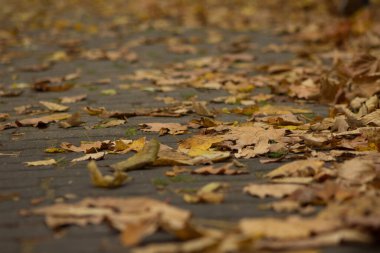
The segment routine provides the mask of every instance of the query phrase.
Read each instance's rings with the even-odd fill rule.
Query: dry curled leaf
[[[78,113],[74,113],[73,115],[66,120],[61,121],[59,122],[59,126],[63,128],[67,128],[76,127],[82,125],[84,122],[80,120],[81,115]]]
[[[90,173],[91,179],[92,182],[94,186],[105,188],[114,188],[122,186],[129,178],[128,178],[127,174],[119,170],[116,170],[112,176],[108,175],[104,176],[100,171],[97,166],[95,161],[90,161],[87,166],[88,169]]]
[[[129,158],[126,160],[111,165],[112,168],[116,170],[127,171],[139,169],[154,163],[157,158],[158,153],[160,145],[160,144],[156,139],[152,139],[152,140],[145,144],[142,150],[133,156]]]
[[[218,204],[224,201],[224,193],[221,191],[228,187],[227,183],[211,182],[213,183],[209,183],[201,188],[195,193],[197,194],[184,194],[183,197],[184,201],[188,203],[207,203]]]

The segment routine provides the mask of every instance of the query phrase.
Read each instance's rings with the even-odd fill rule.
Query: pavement
[[[181,141],[199,130],[192,130],[187,134],[174,136],[170,135],[160,136],[156,133],[147,133],[139,130],[139,123],[168,122],[187,123],[199,116],[192,114],[178,118],[142,116],[129,118],[126,124],[109,128],[100,128],[88,129],[81,127],[66,129],[59,128],[57,124],[51,124],[46,128],[23,127],[4,130],[0,132],[0,195],[15,194],[12,200],[0,201],[0,252],[5,253],[19,252],[23,253],[96,252],[129,252],[119,243],[118,235],[107,226],[70,227],[62,232],[53,233],[44,223],[44,218],[39,216],[23,217],[19,214],[20,210],[51,204],[71,196],[67,201],[72,202],[87,197],[110,196],[118,197],[143,196],[159,199],[189,210],[199,219],[221,220],[233,223],[244,217],[278,217],[282,215],[268,210],[259,209],[259,205],[270,201],[254,198],[242,193],[242,187],[251,182],[263,182],[262,175],[279,166],[279,163],[261,164],[258,158],[239,160],[248,166],[250,174],[234,176],[215,176],[187,175],[177,180],[172,180],[165,176],[165,172],[172,167],[156,167],[127,173],[134,179],[125,186],[112,190],[97,188],[92,186],[86,166],[87,162],[70,163],[70,160],[79,157],[78,153],[48,154],[43,150],[49,147],[58,146],[63,142],[78,144],[82,141],[111,140],[131,137],[135,139],[145,136],[149,139],[156,136],[161,143],[174,147]],[[138,46],[135,50],[139,57],[139,61],[135,63],[120,61],[75,59],[68,61],[58,61],[46,71],[30,72],[18,70],[24,66],[40,62],[42,58],[59,50],[55,42],[58,37],[62,39],[68,34],[61,33],[45,40],[37,45],[12,47],[8,52],[21,53],[21,57],[13,59],[11,63],[0,65],[0,82],[7,85],[14,83],[32,83],[41,78],[67,75],[80,69],[80,78],[75,81],[75,88],[61,92],[38,92],[27,88],[19,97],[0,97],[0,112],[12,115],[12,119],[27,117],[16,115],[14,108],[43,100],[57,101],[57,97],[87,94],[87,99],[70,105],[70,112],[82,111],[85,106],[98,107],[102,106],[114,110],[131,110],[143,108],[159,108],[167,106],[162,102],[155,100],[156,96],[170,96],[182,101],[196,95],[199,100],[209,101],[214,98],[228,94],[222,90],[203,90],[190,87],[179,87],[173,91],[161,92],[138,88],[120,89],[120,77],[148,67],[158,69],[196,57],[217,55],[220,51],[218,47],[203,43],[196,44],[199,51],[196,55],[170,53],[164,44],[160,42]],[[294,56],[289,53],[263,53],[261,49],[270,43],[281,44],[283,40],[269,32],[225,32],[224,40],[231,41],[238,36],[244,35],[254,47],[247,51],[256,57],[255,64],[281,63],[291,60]],[[175,192],[179,189],[197,189],[208,182],[227,182],[230,186],[224,203],[218,205],[206,204],[197,205],[186,203]],[[85,40],[85,47],[103,48],[115,43],[126,42],[138,37],[141,33],[122,34],[117,39],[113,37],[95,36]],[[379,252],[380,248],[376,246],[344,245],[337,247],[323,248],[321,252]],[[53,158],[60,161],[57,166],[35,167],[26,167],[24,162]],[[126,159],[127,155],[110,155],[98,163],[102,169],[109,164]],[[143,243],[174,241],[173,237],[160,233],[145,239]],[[220,114],[215,119],[226,121],[247,121],[247,116]],[[316,115],[327,115],[327,107],[316,104],[304,104],[301,106],[312,109]],[[155,40],[173,34],[170,32],[144,31],[143,36]],[[206,36],[205,30],[195,29],[179,35],[185,37],[201,37]],[[87,127],[99,123],[99,119],[82,113],[82,119]],[[101,90],[117,89],[116,95],[104,95]],[[268,93],[270,89],[258,88],[251,94]],[[210,104],[211,109],[220,109],[226,105]],[[168,185],[162,190],[156,188],[163,182]],[[103,79],[111,79],[105,84],[95,83]],[[284,99],[283,104],[299,105]],[[39,37],[39,33],[31,33],[31,37]],[[253,69],[251,75],[256,73]]]

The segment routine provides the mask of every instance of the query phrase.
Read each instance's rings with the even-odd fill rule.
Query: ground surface
[[[263,182],[262,175],[278,167],[281,163],[261,164],[260,158],[240,159],[248,168],[250,174],[234,176],[221,176],[186,175],[173,180],[165,176],[165,172],[173,166],[155,167],[128,172],[133,180],[122,187],[115,189],[107,189],[97,188],[92,185],[86,167],[87,161],[73,163],[69,161],[82,155],[75,153],[48,154],[43,151],[50,147],[58,147],[63,141],[79,145],[80,141],[114,140],[122,138],[137,139],[144,136],[148,139],[155,137],[163,144],[174,147],[182,140],[191,136],[200,130],[192,129],[186,134],[158,136],[158,133],[147,133],[139,130],[139,124],[155,122],[173,122],[185,124],[194,119],[199,119],[199,115],[189,114],[178,118],[142,116],[128,118],[126,123],[115,127],[87,129],[82,126],[68,129],[59,128],[57,124],[51,124],[46,128],[24,127],[7,129],[0,132],[0,194],[16,194],[15,200],[5,200],[0,202],[0,251],[6,253],[20,252],[24,253],[63,252],[125,252],[129,251],[118,241],[118,234],[105,225],[81,227],[71,227],[63,232],[55,234],[44,224],[44,218],[39,216],[23,217],[19,215],[20,210],[54,203],[63,199],[69,202],[74,202],[86,197],[110,196],[117,197],[146,196],[164,201],[191,211],[197,219],[223,220],[228,227],[244,217],[278,217],[288,215],[260,209],[259,205],[267,202],[242,193],[242,188],[249,183]],[[168,51],[166,43],[160,42],[160,38],[175,36],[186,38],[203,38],[207,36],[207,31],[197,28],[185,31],[137,31],[126,34],[121,33],[116,36],[91,36],[84,39],[83,48],[112,48],[114,44],[123,44],[140,37],[149,38],[156,42],[137,46],[133,50],[138,56],[138,62],[134,63],[122,61],[74,59],[56,61],[53,66],[44,71],[28,72],[19,70],[23,67],[38,63],[59,50],[56,42],[70,36],[81,39],[81,34],[71,31],[59,32],[51,37],[33,31],[27,36],[34,39],[40,36],[37,43],[27,43],[7,48],[6,53],[20,53],[21,57],[12,59],[11,63],[4,62],[0,67],[0,82],[7,85],[14,83],[31,83],[40,78],[62,76],[80,70],[80,78],[75,80],[75,88],[66,91],[54,92],[40,92],[27,88],[22,95],[14,97],[0,97],[0,112],[10,114],[12,120],[29,117],[15,114],[14,108],[43,100],[57,102],[58,97],[87,94],[86,100],[70,104],[70,112],[82,111],[84,106],[99,107],[121,111],[145,108],[159,108],[167,106],[162,102],[156,100],[157,96],[167,96],[183,101],[195,96],[198,100],[210,101],[214,98],[229,95],[225,90],[207,90],[190,87],[177,87],[172,91],[155,91],[146,87],[155,87],[148,83],[136,88],[124,89],[119,85],[132,82],[120,80],[121,76],[131,74],[140,69],[151,68],[161,69],[187,60],[204,56],[213,56],[221,53],[220,45],[201,42],[196,44],[197,54],[178,54]],[[269,31],[254,32],[250,31],[236,32],[223,32],[224,45],[243,36],[252,46],[243,52],[255,55],[255,64],[278,64],[292,60],[295,56],[291,53],[265,53],[261,50],[269,44],[283,44],[283,39]],[[185,202],[175,191],[179,189],[197,189],[208,182],[226,182],[230,185],[224,202],[220,204],[190,204]],[[317,115],[325,117],[328,113],[328,107],[314,103],[304,102],[294,102],[287,98],[275,100],[274,105],[289,105],[294,107],[311,109]],[[337,247],[323,248],[320,252],[378,252],[380,247],[350,244]],[[41,160],[46,158],[54,158],[59,161],[56,166],[26,167],[25,162]],[[131,154],[119,155],[108,154],[104,160],[98,161],[98,165],[103,168],[112,163],[123,160]],[[221,114],[214,118],[226,122],[238,121],[245,122],[250,117],[234,114]],[[174,241],[172,237],[163,233],[159,233],[144,239],[143,243]],[[99,123],[99,118],[82,113],[82,119],[87,127]],[[207,106],[213,110],[225,108],[233,108],[237,105],[212,103]],[[270,89],[264,87],[254,89],[251,94],[269,93]],[[112,95],[102,94],[101,90],[116,90],[118,94]],[[111,79],[100,85],[98,81],[103,79]],[[252,69],[250,75],[258,74],[257,70]],[[164,183],[164,189],[157,189]]]

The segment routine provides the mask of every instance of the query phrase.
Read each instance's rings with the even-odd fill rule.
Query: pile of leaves
[[[10,103],[17,101],[14,111],[0,112],[0,132],[14,136],[27,127],[43,128],[59,127],[61,131],[99,131],[105,128],[128,129],[125,136],[100,140],[71,143],[59,138],[60,143],[45,149],[48,159],[26,162],[26,166],[57,166],[60,153],[74,153],[79,156],[69,161],[89,170],[89,182],[102,189],[106,195],[112,188],[131,187],[129,171],[142,170],[147,173],[158,167],[171,166],[164,174],[170,179],[185,174],[208,176],[242,177],[255,171],[244,163],[249,159],[257,159],[261,164],[277,163],[276,168],[254,182],[245,184],[237,193],[261,199],[270,198],[261,208],[280,213],[283,218],[267,217],[243,217],[226,225],[221,221],[212,223],[192,216],[190,211],[144,196],[127,198],[117,197],[86,198],[76,203],[61,203],[22,210],[22,215],[44,215],[47,226],[55,230],[71,225],[81,226],[107,224],[118,232],[122,244],[133,248],[133,252],[239,252],[304,249],[335,245],[345,242],[373,243],[378,241],[380,230],[380,60],[380,26],[377,8],[362,9],[349,18],[333,14],[334,5],[324,5],[318,0],[290,1],[284,6],[283,1],[186,1],[174,0],[114,1],[67,1],[49,6],[38,0],[34,8],[27,8],[29,1],[17,0],[0,10],[3,26],[0,30],[0,62],[10,67],[0,73],[13,81],[0,86],[0,96]],[[82,62],[110,62],[115,66],[127,66],[131,71],[120,75],[94,80],[80,68],[68,74],[25,81],[17,75],[24,72],[42,73],[55,67]],[[193,192],[176,191],[180,200],[188,204],[221,205],[234,185],[211,181]],[[126,92],[136,91],[154,94],[154,101],[139,101],[143,106],[133,108],[118,104],[112,108],[102,106],[101,99],[123,98]],[[150,46],[158,46],[182,60],[168,64],[148,62],[144,50]],[[55,50],[39,58],[41,62],[28,66],[18,66],[18,59],[27,58],[24,54],[54,40]],[[257,45],[245,34],[269,29],[284,40],[282,44]],[[145,245],[145,239],[161,230],[175,237],[177,242]],[[257,54],[273,54],[292,53],[293,60],[263,64]],[[119,42],[94,47],[91,42],[101,38],[111,38]],[[48,97],[29,104],[19,104],[27,96]],[[110,164],[107,159],[111,155],[129,158]],[[329,110],[329,114],[312,112],[318,104]],[[207,95],[188,94],[176,95],[185,90],[195,90]],[[61,34],[76,32],[80,38],[63,38]],[[202,43],[216,50],[216,55],[202,49]],[[177,138],[167,146],[161,136]],[[129,122],[137,116],[145,122],[133,125]],[[147,36],[151,30],[162,32],[163,36]],[[199,29],[203,36],[191,36],[192,29]],[[42,32],[39,36],[30,36],[30,31]],[[232,35],[231,31],[245,32],[238,36]],[[61,95],[72,90],[76,95]],[[378,1],[373,1],[373,6],[378,8]],[[225,118],[240,118],[230,122]]]

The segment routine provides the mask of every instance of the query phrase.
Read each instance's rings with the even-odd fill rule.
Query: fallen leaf
[[[143,149],[139,152],[133,156],[126,160],[119,162],[110,166],[116,170],[126,171],[139,169],[143,168],[148,165],[153,164],[153,162],[157,159],[157,155],[159,150],[160,144],[156,139],[153,139],[146,144],[145,144]]]
[[[172,169],[165,172],[165,175],[169,177],[174,177],[181,174],[186,173],[190,173],[191,171],[191,169],[190,169],[176,166],[175,165]]]
[[[58,228],[62,226],[73,225],[85,226],[89,224],[99,224],[103,223],[111,225],[115,229],[120,232],[126,231],[120,238],[128,244],[138,243],[144,237],[161,229],[171,234],[180,239],[185,240],[201,237],[202,233],[198,228],[190,224],[191,213],[189,211],[172,206],[164,202],[148,198],[139,197],[133,198],[120,198],[105,197],[101,198],[88,198],[84,199],[78,203],[70,204],[56,204],[49,206],[34,209],[24,212],[26,214],[45,215],[47,225],[51,228]],[[141,229],[140,233],[131,235],[133,238],[128,238],[130,229],[137,226],[143,226],[152,222],[157,224],[157,230],[152,229],[148,234],[149,229]]]
[[[35,118],[29,118],[15,121],[18,126],[32,126],[36,127],[45,126],[50,123],[70,118],[71,116],[71,114],[65,113],[55,113],[57,114],[53,114],[41,117]]]
[[[124,173],[120,170],[116,170],[112,176],[108,175],[104,176],[103,175],[98,168],[95,161],[90,161],[87,166],[88,169],[90,173],[92,184],[98,187],[107,188],[116,188],[121,186],[129,179],[126,173]]]
[[[80,120],[81,115],[77,112],[78,113],[75,113],[70,117],[66,120],[61,121],[59,122],[59,126],[63,128],[67,128],[76,127],[82,125],[84,122]]]
[[[321,171],[324,165],[324,162],[322,161],[310,159],[311,160],[302,160],[296,161],[283,165],[272,171],[266,174],[265,177],[272,178],[270,179],[285,177],[312,177],[317,174]]]
[[[218,204],[224,201],[224,195],[221,191],[228,187],[229,186],[225,183],[214,182],[210,183],[209,183],[201,188],[195,193],[197,194],[184,194],[183,197],[184,201],[188,203],[207,203]]]
[[[245,218],[239,221],[239,227],[243,234],[251,238],[259,238],[259,237],[268,239],[289,240],[309,238],[310,236],[328,232],[333,231],[341,227],[342,226],[341,221],[316,218],[304,218],[293,216],[285,219],[277,218]]]
[[[46,166],[53,165],[57,164],[57,161],[54,159],[45,159],[47,160],[42,160],[29,162],[25,162],[26,165],[29,166]]]
[[[61,143],[61,148],[62,148],[68,151],[75,152],[94,153],[98,152],[102,150],[107,150],[111,144],[111,141],[107,140],[103,141],[94,141],[90,142],[82,141],[79,147],[69,143],[65,142]]]
[[[174,135],[178,135],[186,133],[187,129],[187,126],[184,126],[178,123],[145,123],[139,125],[143,128],[141,130],[145,132],[159,132],[160,135],[164,135],[168,133],[169,134]]]
[[[87,94],[80,94],[82,95],[70,96],[66,97],[62,97],[60,98],[60,102],[64,104],[69,103],[74,103],[85,100],[87,98]]]
[[[0,113],[0,121],[4,121],[9,118],[9,114],[5,113]]]
[[[56,103],[45,101],[40,101],[39,103],[46,107],[49,111],[56,112],[63,112],[68,110],[70,108],[67,106],[61,105]]]
[[[376,172],[376,168],[373,162],[374,161],[364,159],[362,158],[355,158],[348,161],[346,161],[338,166],[338,177],[343,180],[350,183],[355,184],[360,184],[360,185],[368,183],[372,181],[376,178],[377,174]]]
[[[94,128],[106,128],[113,127],[125,124],[128,121],[124,120],[120,120],[114,119],[112,120],[108,120],[99,124],[95,125]]]
[[[249,184],[248,186],[244,187],[243,192],[248,194],[252,196],[256,196],[260,198],[270,197],[281,198],[282,198],[289,195],[295,191],[302,188],[303,187],[302,185],[290,184]]]
[[[201,116],[214,117],[214,114],[206,107],[206,103],[204,102],[193,101],[193,109],[195,112],[196,113]]]
[[[331,246],[338,245],[342,243],[371,243],[373,240],[371,236],[366,232],[360,231],[353,229],[338,229],[340,230],[330,232],[304,239],[298,240],[280,240],[282,241],[265,240],[259,241],[256,246],[257,249],[274,250],[283,250],[287,249],[289,250],[294,249],[315,248],[326,247]],[[293,252],[300,252],[298,251],[292,251]],[[301,250],[300,253],[304,253]],[[316,253],[320,251],[314,252]]]
[[[99,160],[103,159],[106,153],[107,152],[96,152],[98,153],[87,154],[81,157],[73,159],[72,162],[76,162],[90,160]]]
[[[249,172],[245,169],[232,169],[231,167],[235,166],[234,162],[217,167],[209,166],[207,166],[196,169],[191,172],[192,174],[211,175],[237,175],[248,174]]]

